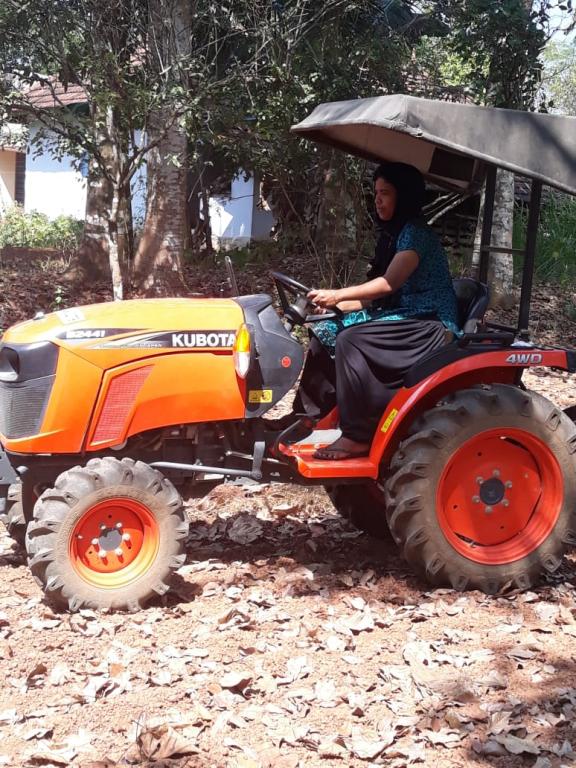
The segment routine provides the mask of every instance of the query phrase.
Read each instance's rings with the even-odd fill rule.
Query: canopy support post
[[[530,308],[535,261],[537,234],[540,214],[542,185],[541,180],[533,179],[531,186],[530,204],[526,235],[526,241],[520,302],[518,328],[519,335],[528,337],[528,332]]]
[[[487,169],[485,186],[484,205],[480,249],[480,257],[478,275],[478,280],[486,285],[488,281],[488,271],[490,255],[489,248],[491,241],[495,195],[497,167],[491,164]]]

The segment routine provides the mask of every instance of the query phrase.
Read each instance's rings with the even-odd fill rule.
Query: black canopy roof
[[[321,104],[302,122],[292,127],[292,131],[306,138],[340,148],[352,154],[377,161],[390,160],[406,162],[416,166],[430,179],[442,186],[463,191],[475,189],[483,178],[485,165],[492,164],[538,180],[576,196],[576,118],[485,107],[425,99],[404,95],[391,95],[371,98]]]

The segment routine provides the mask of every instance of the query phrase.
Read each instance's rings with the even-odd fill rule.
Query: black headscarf
[[[383,221],[377,218],[378,238],[375,250],[375,258],[370,264],[367,277],[371,279],[384,275],[396,252],[396,244],[398,236],[407,222],[421,218],[423,205],[425,200],[425,184],[423,176],[418,169],[411,165],[399,162],[385,162],[380,165],[373,174],[374,184],[380,177],[395,187],[397,195],[396,206],[393,218],[389,221]]]

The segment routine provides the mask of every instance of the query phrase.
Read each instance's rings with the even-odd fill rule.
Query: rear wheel
[[[51,601],[72,611],[82,608],[137,610],[154,595],[163,594],[168,590],[171,575],[184,561],[188,526],[180,497],[171,482],[146,464],[126,458],[120,460],[106,457],[90,460],[85,467],[76,467],[60,474],[53,489],[46,490],[35,505],[33,521],[29,524],[26,537],[26,547],[32,573]]]
[[[350,522],[357,528],[379,539],[390,539],[390,532],[386,518],[385,499],[384,493],[374,481],[359,485],[326,485],[325,489],[332,503],[341,516]]]
[[[538,394],[502,384],[486,388],[461,391],[421,417],[406,440],[402,442],[392,462],[392,473],[386,484],[388,521],[394,539],[401,547],[407,562],[434,584],[448,584],[457,589],[476,588],[488,593],[495,593],[510,586],[525,589],[536,583],[543,572],[553,572],[559,567],[565,550],[576,541],[576,427],[564,413]]]

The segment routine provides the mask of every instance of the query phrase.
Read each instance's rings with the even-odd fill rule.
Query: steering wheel
[[[343,313],[336,306],[332,311],[322,314],[314,314],[315,305],[307,296],[311,289],[292,278],[279,272],[271,271],[271,275],[274,280],[284,314],[293,325],[302,325],[329,319],[335,319],[341,317]]]

